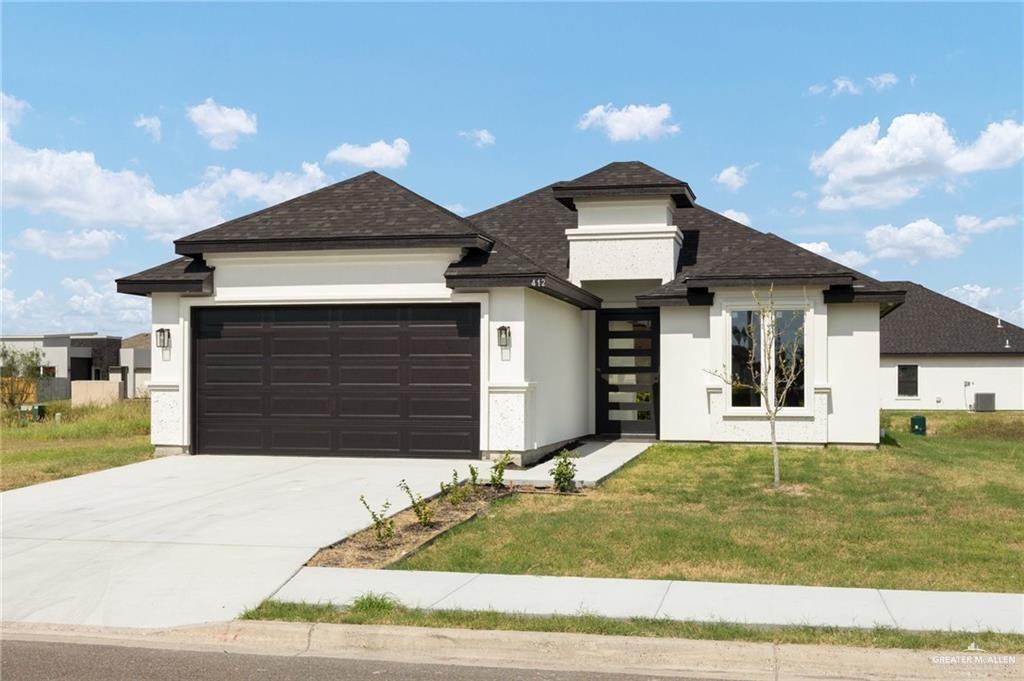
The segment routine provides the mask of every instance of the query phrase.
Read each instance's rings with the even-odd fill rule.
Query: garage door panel
[[[386,386],[399,387],[402,383],[402,366],[392,363],[374,365],[370,364],[364,365],[345,364],[337,366],[337,385],[342,386]]]
[[[293,337],[287,336],[272,338],[270,342],[270,352],[274,359],[286,359],[290,357],[308,358],[314,356],[329,358],[332,354],[331,336],[326,334],[321,336],[297,336]]]
[[[327,387],[331,385],[331,366],[326,363],[322,365],[275,365],[270,368],[271,387],[312,386],[320,386]]]
[[[327,306],[259,308],[195,308],[193,322],[196,355],[195,440],[198,453],[240,453],[308,455],[477,457],[479,436],[479,307],[475,305],[434,305]]]
[[[270,407],[268,416],[272,418],[282,417],[289,418],[330,418],[334,416],[335,395],[329,394],[318,394],[300,393],[284,394],[276,392],[269,397]]]
[[[251,387],[263,385],[264,379],[264,366],[260,365],[224,365],[208,366],[200,372],[199,383],[214,386],[219,385],[223,386],[230,385]]]

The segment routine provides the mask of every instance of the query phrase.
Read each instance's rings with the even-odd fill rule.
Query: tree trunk
[[[778,489],[780,486],[780,470],[779,449],[776,436],[776,426],[775,417],[770,417],[770,431],[772,447],[773,463],[773,488]]]

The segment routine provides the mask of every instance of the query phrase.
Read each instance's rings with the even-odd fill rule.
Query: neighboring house
[[[125,395],[129,398],[145,398],[149,396],[149,387],[151,371],[150,333],[141,333],[123,339],[119,355],[119,365],[111,368],[111,380],[121,380],[125,382]]]
[[[993,394],[995,410],[1024,410],[1024,329],[1002,320],[912,282],[887,282],[907,292],[904,304],[881,320],[881,407],[888,409],[936,409],[959,410],[985,408],[984,397],[979,405],[976,394]]]
[[[731,389],[709,371],[729,371],[730,361],[752,350],[733,334],[755,307],[752,290],[774,286],[775,301],[803,326],[806,372],[778,422],[782,442],[876,444],[879,439],[879,317],[902,301],[902,292],[770,234],[758,232],[696,204],[689,185],[639,162],[613,163],[571,181],[547,186],[466,219],[372,171],[175,241],[177,259],[117,281],[119,291],[153,298],[152,437],[160,452],[352,455],[473,458],[509,451],[525,462],[585,435],[691,441],[766,442],[770,427],[754,395]]]
[[[41,376],[44,380],[37,387],[36,400],[40,402],[61,399],[69,399],[71,395],[70,381],[91,380],[107,380],[111,367],[117,364],[121,341],[119,337],[103,336],[93,332],[84,333],[0,335],[0,343],[19,350],[39,349],[43,357]]]
[[[53,369],[52,373],[53,377],[75,380],[107,380],[110,366],[116,365],[121,342],[120,337],[102,336],[94,332],[82,333],[6,335],[0,337],[0,342],[16,349],[27,350],[38,348],[42,353],[45,366]]]

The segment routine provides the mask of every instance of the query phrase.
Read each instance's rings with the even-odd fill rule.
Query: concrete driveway
[[[468,462],[432,460],[222,456],[164,458],[5,492],[0,497],[3,512],[0,545],[2,557],[1,620],[134,627],[165,627],[231,619],[271,595],[293,575],[316,550],[369,525],[369,516],[358,500],[362,493],[376,509],[388,498],[394,512],[408,505],[397,484],[404,477],[415,492],[432,495],[456,467],[464,477]]]

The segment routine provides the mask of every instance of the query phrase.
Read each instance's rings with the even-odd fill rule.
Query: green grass
[[[49,403],[47,420],[19,425],[17,421],[5,420],[2,429],[2,446],[0,450],[0,489],[5,490],[136,462],[148,458],[152,452],[149,436],[149,401],[134,400],[121,402],[108,407],[71,408],[68,402]],[[58,412],[63,415],[59,424],[53,416]]]
[[[1018,413],[974,414],[928,414],[931,436],[921,437],[905,433],[906,414],[885,414],[893,442],[877,450],[817,449],[784,449],[781,454],[783,483],[797,485],[801,495],[770,493],[771,461],[767,447],[656,444],[600,487],[585,496],[519,495],[495,503],[491,513],[458,527],[394,567],[400,569],[523,574],[670,579],[938,590],[1021,592],[1024,581],[1024,415]]]
[[[1001,653],[1024,653],[1024,636],[994,633],[908,632],[888,628],[848,629],[821,627],[758,627],[726,623],[702,623],[647,619],[609,619],[590,615],[568,616],[538,616],[507,614],[490,611],[430,611],[405,608],[386,597],[369,594],[358,599],[345,608],[328,605],[267,601],[242,615],[242,619],[325,623],[376,624],[471,629],[574,633],[712,640],[766,642],[781,644],[825,644],[877,648],[894,648],[944,650],[963,650],[972,640],[987,651]]]

